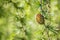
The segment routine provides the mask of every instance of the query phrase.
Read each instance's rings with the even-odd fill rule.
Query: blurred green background
[[[60,0],[48,0],[50,2],[47,2],[47,0],[4,0],[0,0],[0,40],[60,40]],[[37,23],[36,18],[36,14],[38,14],[38,13],[42,14],[45,18],[45,23],[47,27],[46,27],[43,25]],[[45,6],[48,5],[50,6],[50,10],[49,7]],[[41,9],[42,6],[43,9]],[[40,2],[42,1],[42,3]],[[46,5],[45,4],[46,2]],[[45,12],[46,11],[48,12]]]

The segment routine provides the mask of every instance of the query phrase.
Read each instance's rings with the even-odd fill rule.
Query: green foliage
[[[0,0],[0,40],[60,40],[60,0]],[[36,18],[36,14],[38,14],[38,13],[42,14],[44,16],[45,20],[45,24],[43,25],[37,23]]]

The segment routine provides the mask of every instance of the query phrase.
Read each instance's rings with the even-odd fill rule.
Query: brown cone
[[[45,20],[44,22],[44,16],[40,14],[37,14],[36,17],[36,21],[40,24],[44,24]]]

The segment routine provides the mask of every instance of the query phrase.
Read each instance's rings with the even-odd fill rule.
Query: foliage
[[[60,0],[0,0],[0,40],[60,40]],[[43,20],[45,20],[45,24],[41,24],[43,25],[37,23],[36,18],[36,14],[40,14],[39,13],[43,15],[45,19]]]

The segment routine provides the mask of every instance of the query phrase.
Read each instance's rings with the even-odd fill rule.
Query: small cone
[[[44,21],[44,16],[40,14],[37,14],[36,17],[36,21],[40,24],[44,24],[45,20]]]

